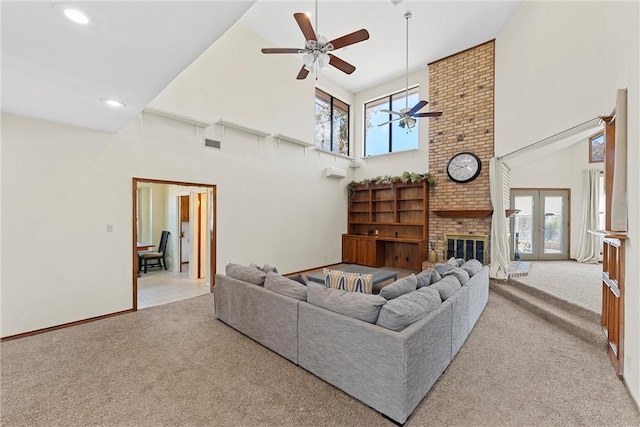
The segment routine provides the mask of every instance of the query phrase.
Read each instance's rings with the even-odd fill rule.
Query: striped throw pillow
[[[373,282],[373,275],[371,274],[345,272],[337,270],[325,269],[323,270],[325,279],[325,286],[331,288],[343,290],[350,292],[359,292],[368,294],[372,294]]]

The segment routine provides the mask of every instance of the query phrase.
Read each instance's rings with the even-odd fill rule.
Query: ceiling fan
[[[442,115],[442,112],[427,112],[419,113],[418,111],[428,104],[429,101],[421,100],[411,108],[408,107],[408,92],[409,88],[408,81],[408,50],[409,34],[408,30],[409,20],[412,15],[409,11],[403,15],[407,22],[406,29],[406,72],[405,81],[406,85],[405,94],[405,108],[401,109],[399,112],[385,109],[379,111],[400,116],[378,125],[382,126],[399,120],[399,126],[403,128],[410,129],[414,127],[416,123],[416,118],[425,117],[438,117]]]
[[[349,75],[355,71],[356,67],[330,53],[331,52],[342,48],[369,39],[369,34],[366,29],[362,29],[330,41],[324,36],[316,34],[307,14],[303,13],[295,13],[294,17],[300,28],[306,40],[305,47],[301,49],[295,48],[265,48],[261,49],[262,53],[269,54],[288,54],[290,53],[303,54],[303,60],[304,64],[297,75],[297,79],[301,80],[306,78],[309,72],[316,68],[323,68],[330,65]],[[317,0],[315,5],[316,11],[316,29],[318,28],[317,21]]]

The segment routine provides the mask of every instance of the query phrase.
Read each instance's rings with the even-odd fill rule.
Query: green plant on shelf
[[[430,189],[433,190],[436,186],[435,176],[430,172],[422,174],[406,171],[400,176],[390,176],[388,175],[365,179],[361,181],[352,181],[347,184],[347,189],[350,200],[355,192],[355,187],[359,185],[364,185],[367,187],[371,184],[379,185],[386,184],[390,184],[393,190],[393,184],[397,182],[408,183],[417,183],[426,181]]]

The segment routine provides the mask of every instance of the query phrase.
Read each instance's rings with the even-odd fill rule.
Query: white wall
[[[323,168],[334,165],[347,170],[350,161],[290,144],[226,129],[221,150],[205,148],[192,125],[143,113],[116,135],[17,116],[2,114],[2,241],[3,255],[1,316],[3,337],[132,308],[132,177],[217,185],[217,271],[223,272],[226,263],[270,263],[285,273],[341,261],[341,233],[346,232],[346,181],[323,177]],[[264,42],[242,28],[233,28],[174,81],[152,104],[159,108],[211,121],[221,118],[313,142],[314,129],[314,80],[296,81],[297,61],[277,59],[258,53]],[[206,130],[207,137],[221,138],[220,127],[212,126]],[[106,224],[114,224],[114,232],[106,232]]]
[[[570,189],[570,258],[575,260],[581,235],[583,202],[585,192],[583,172],[587,169],[604,170],[604,163],[589,163],[589,140],[586,139],[558,151],[548,154],[541,158],[535,158],[536,153],[525,154],[517,158],[517,166],[513,167],[511,174],[511,188],[541,188],[548,189],[553,188]]]
[[[640,160],[639,139],[640,118],[639,103],[639,6],[638,2],[523,2],[496,40],[495,153],[500,156],[603,114],[609,114],[615,105],[616,90],[620,88],[628,88],[628,141],[629,240],[627,245],[625,323],[625,351],[624,378],[637,403],[640,398],[640,265],[634,261],[640,259],[640,196],[637,190],[640,185],[640,175],[635,163]]]

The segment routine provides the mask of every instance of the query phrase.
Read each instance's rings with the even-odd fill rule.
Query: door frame
[[[132,261],[132,283],[133,311],[137,311],[137,305],[138,283],[137,285],[138,271],[137,232],[137,191],[139,183],[150,183],[168,185],[174,185],[190,187],[198,187],[207,188],[211,195],[209,216],[211,216],[210,247],[209,261],[210,265],[209,275],[210,291],[213,291],[216,269],[216,243],[217,235],[216,231],[217,225],[217,189],[216,185],[199,183],[176,181],[153,179],[132,177],[132,241],[131,245]]]
[[[525,256],[523,259],[523,254],[520,254],[520,258],[524,261],[540,261],[563,260],[569,260],[571,252],[571,188],[510,188],[510,203],[513,208],[514,192],[532,193],[537,192],[538,194],[537,200],[538,204],[534,208],[534,215],[540,216],[542,207],[540,201],[543,192],[551,193],[554,192],[566,192],[566,253],[562,257],[558,256],[553,256],[545,255],[541,251],[543,247],[544,237],[540,236],[536,231],[534,237],[538,237],[536,243],[540,247],[535,258]],[[514,254],[515,224],[515,219],[510,221],[509,229],[510,233],[509,245],[510,251],[510,259],[512,259]],[[534,219],[540,220],[543,218],[535,218]]]

